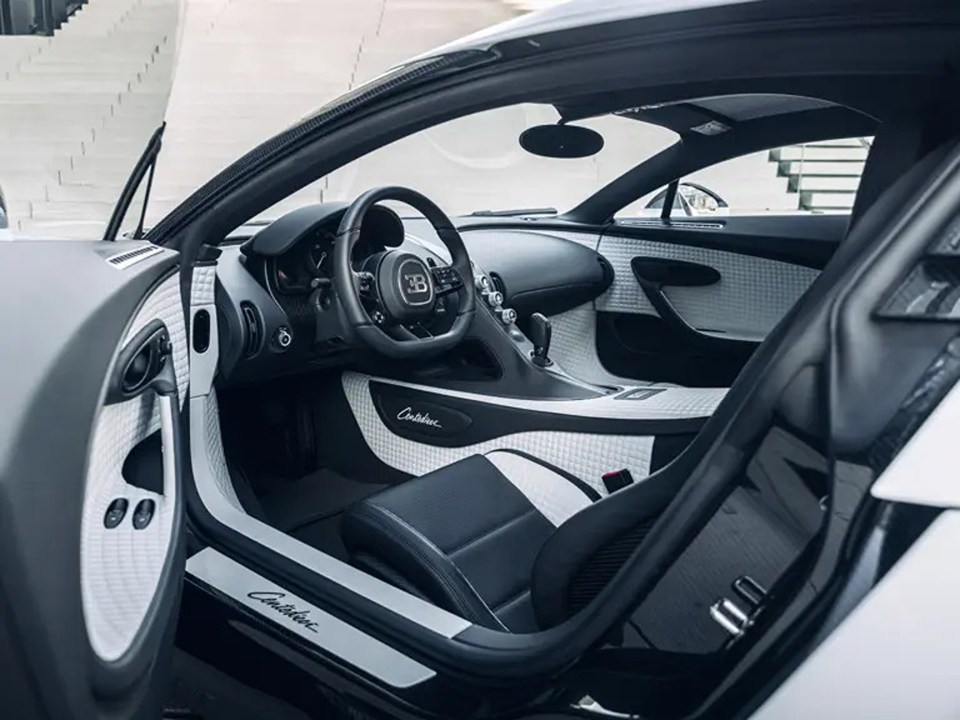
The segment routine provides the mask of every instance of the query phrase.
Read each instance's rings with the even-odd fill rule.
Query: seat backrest
[[[533,602],[540,627],[551,627],[565,620],[599,596],[617,574],[653,548],[664,557],[676,559],[715,514],[739,480],[755,450],[777,419],[807,438],[826,438],[825,397],[819,371],[829,344],[829,312],[846,279],[879,235],[923,184],[951,148],[948,144],[926,155],[885,192],[856,223],[825,270],[756,351],[713,416],[684,453],[661,471],[586,508],[561,526],[542,549],[535,564],[532,585]],[[661,564],[656,578],[648,578],[647,590],[669,569],[669,560]],[[662,540],[668,522],[670,543]]]

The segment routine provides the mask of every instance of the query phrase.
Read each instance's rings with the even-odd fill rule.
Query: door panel
[[[170,550],[180,505],[172,465],[174,458],[172,409],[155,392],[145,391],[124,401],[105,404],[99,411],[87,473],[81,532],[81,584],[84,616],[92,649],[102,659],[113,663],[125,655],[130,649],[146,619],[169,560]],[[146,299],[126,333],[121,346],[127,347],[147,325],[158,321],[165,328],[174,349],[170,357],[178,385],[177,398],[184,398],[188,379],[187,344],[178,273],[166,278]],[[139,487],[126,461],[137,447],[159,432],[161,439],[141,465],[154,465],[163,472],[163,487]],[[106,528],[103,518],[116,498],[126,501],[126,517],[114,528]],[[152,508],[152,517],[145,527],[133,526],[137,507]]]
[[[605,234],[600,243],[599,251],[614,266],[615,280],[610,289],[595,302],[599,312],[654,315],[658,314],[638,282],[631,265],[635,258],[656,258],[682,261],[712,268],[720,274],[719,282],[698,286],[665,285],[664,294],[680,316],[687,324],[703,333],[756,342],[761,341],[819,274],[817,270],[770,259],[712,249],[656,241],[656,233],[652,230],[645,238],[621,237]]]
[[[653,315],[637,313],[597,313],[596,326],[597,356],[605,368],[619,377],[642,379],[652,382],[668,382],[690,387],[729,387],[758,345],[754,342],[716,339],[708,335],[704,337],[713,341],[712,346],[693,341],[688,334],[678,332],[673,324]]]
[[[179,406],[187,381],[186,341],[176,253],[141,243],[88,243],[0,242],[0,307],[22,310],[3,314],[0,354],[4,377],[0,385],[0,559],[0,667],[21,669],[16,691],[0,690],[4,710],[16,718],[130,718],[160,715],[162,670],[172,641],[182,576]]]
[[[696,386],[729,386],[758,345],[814,281],[845,232],[848,220],[841,216],[770,216],[761,218],[735,217],[709,222],[620,222],[603,234],[597,249],[614,267],[615,279],[608,291],[594,302],[597,360],[607,372],[622,378]]]

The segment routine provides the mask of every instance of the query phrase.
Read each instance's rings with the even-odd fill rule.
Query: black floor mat
[[[272,489],[259,499],[269,524],[297,538],[310,545],[341,559],[346,560],[346,551],[340,540],[339,526],[341,512],[351,505],[384,489],[388,485],[356,481],[329,470],[323,469],[293,481],[281,480],[266,484]]]

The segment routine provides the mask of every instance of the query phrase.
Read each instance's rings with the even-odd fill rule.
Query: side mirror
[[[729,204],[715,192],[697,183],[681,182],[678,187],[671,210],[671,215],[675,214],[687,216],[714,215],[729,215]],[[656,194],[646,205],[641,215],[648,216],[659,216],[665,200],[667,192],[666,188]]]
[[[715,192],[699,184],[683,182],[678,186],[677,196],[683,200],[688,215],[728,214],[729,210],[728,204]]]
[[[589,157],[598,153],[604,147],[604,139],[599,133],[588,128],[572,125],[559,124],[555,125],[543,125],[531,127],[522,133],[518,141],[524,150],[534,155],[552,158],[568,159]]]

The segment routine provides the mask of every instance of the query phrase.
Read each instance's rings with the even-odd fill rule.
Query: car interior
[[[802,3],[599,4],[524,31],[523,21],[396,67],[249,151],[153,225],[146,202],[164,129],[156,132],[123,189],[104,241],[0,241],[0,306],[6,307],[0,423],[0,661],[19,717],[75,717],[218,716],[215,694],[264,717],[544,718],[548,717],[717,718],[760,716],[802,675],[818,675],[811,697],[836,680],[837,637],[897,632],[917,573],[937,574],[942,548],[904,575],[927,528],[954,500],[939,451],[916,450],[919,439],[942,449],[953,405],[941,403],[960,378],[960,219],[960,113],[955,10],[940,5],[820,0]],[[781,174],[806,153],[840,146],[862,163],[846,212],[780,212],[766,184],[802,196],[811,190]],[[720,166],[763,167],[750,181],[765,199],[753,206],[717,182]],[[169,674],[179,683],[198,673],[189,702],[166,705]],[[519,108],[520,125],[485,124],[494,112]],[[467,170],[454,177],[434,170],[433,157]],[[865,625],[857,621],[879,598],[888,607]],[[120,233],[127,216],[143,226],[130,238]],[[896,473],[896,491],[877,491]],[[874,678],[870,665],[852,687]]]
[[[246,552],[257,542],[290,560],[288,577],[340,600],[357,617],[388,609],[428,646],[433,634],[472,646],[464,656],[483,665],[481,648],[511,648],[527,665],[495,672],[530,673],[549,644],[588,638],[590,624],[625,618],[604,641],[589,691],[607,705],[677,710],[701,700],[728,652],[770,608],[793,602],[797,585],[831,534],[835,484],[817,402],[823,369],[807,356],[821,350],[808,328],[857,252],[851,248],[894,212],[895,201],[867,211],[885,189],[931,147],[916,125],[884,122],[883,108],[842,104],[835,86],[829,100],[805,94],[731,93],[645,104],[616,95],[581,96],[552,103],[566,123],[612,114],[666,127],[680,138],[561,214],[483,213],[452,218],[415,188],[373,187],[352,201],[306,205],[264,224],[244,224],[200,258],[192,278],[191,435],[195,479],[201,503]],[[686,175],[725,160],[785,145],[874,136],[855,207],[850,214],[795,213],[701,218],[620,216],[619,210],[667,186],[661,208],[675,207],[676,183]],[[625,568],[640,559],[660,568],[638,605]],[[570,152],[567,133],[539,137],[539,154]],[[915,170],[898,184],[901,203],[923,175]],[[681,530],[670,543],[659,542],[665,526]],[[744,410],[760,398],[766,405],[757,417]]]
[[[240,227],[217,259],[217,315],[220,320],[219,420],[234,500],[246,513],[345,563],[488,628],[522,634],[553,627],[583,607],[602,589],[678,489],[653,479],[689,446],[760,342],[812,284],[843,236],[849,216],[801,214],[697,220],[662,218],[598,222],[653,189],[706,163],[793,142],[874,134],[875,123],[857,111],[802,97],[756,95],[689,100],[629,114],[682,132],[722,115],[732,128],[701,151],[693,137],[638,165],[625,194],[620,180],[559,219],[468,217],[456,226],[429,199],[404,188],[373,190],[351,204],[327,203],[299,208],[265,226]],[[771,588],[819,528],[826,494],[823,456],[800,437],[779,429],[763,446],[779,469],[789,468],[796,487],[773,483],[759,462],[754,491],[735,493],[689,554],[675,581],[711,569],[681,604],[668,582],[632,617],[629,643],[679,652],[716,651],[729,637],[729,629],[705,612],[693,624],[683,619],[722,594],[732,579],[754,588]],[[568,520],[620,505],[632,493],[645,509],[636,529],[608,550],[606,533],[577,531],[563,541]],[[755,562],[722,551],[726,512],[749,524],[747,553]],[[547,561],[546,547],[567,556],[577,546],[578,563]],[[385,201],[406,201],[417,213],[402,219]],[[338,275],[358,291],[336,303]]]

